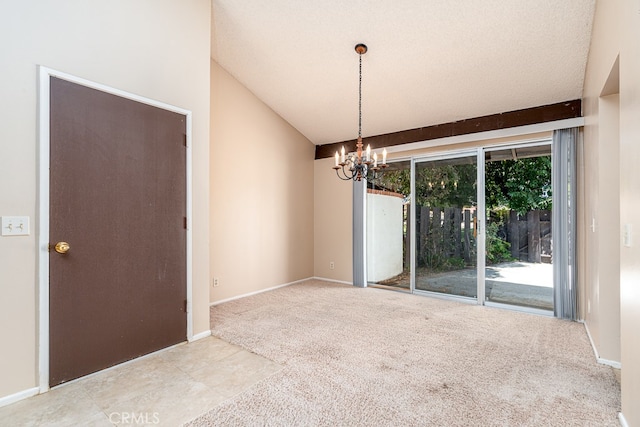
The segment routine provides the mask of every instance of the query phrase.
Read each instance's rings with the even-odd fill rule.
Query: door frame
[[[38,67],[37,126],[38,161],[37,196],[38,230],[37,234],[38,248],[37,260],[38,294],[39,305],[38,314],[38,360],[39,392],[43,393],[49,391],[49,264],[49,225],[50,181],[49,177],[50,163],[50,78],[55,77],[97,90],[180,114],[186,116],[186,205],[187,225],[186,246],[187,342],[193,341],[192,287],[192,133],[192,112],[175,106],[134,94],[39,65]]]
[[[549,146],[550,153],[549,156],[553,159],[553,137],[539,139],[532,141],[512,142],[514,143],[489,145],[483,147],[482,152],[483,172],[486,165],[485,152],[531,147]],[[537,308],[496,302],[486,300],[486,279],[483,284],[483,293],[482,297],[484,300],[483,305],[492,307],[505,308],[513,311],[517,311],[544,316],[553,316],[553,309],[552,311]],[[557,195],[552,192],[552,206],[555,206],[557,202]],[[487,192],[483,191],[483,199]],[[553,289],[555,289],[555,283],[552,283]],[[485,269],[486,267],[486,255],[485,258]],[[483,188],[485,184],[483,177]],[[552,176],[552,186],[553,184],[553,174]],[[484,211],[486,213],[486,204]],[[560,239],[561,235],[556,237]],[[553,160],[552,161],[552,170],[553,168]]]

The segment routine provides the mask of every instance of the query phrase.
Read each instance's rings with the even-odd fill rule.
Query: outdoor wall
[[[599,185],[608,185],[602,175],[617,175],[619,180],[619,217],[617,230],[608,230],[617,237],[617,251],[608,253],[609,242],[603,241],[603,224],[597,219],[607,215],[601,211],[609,208],[607,202],[599,202],[607,188],[585,186],[581,209],[589,209],[592,217],[587,216],[578,237],[585,247],[585,264],[598,264],[600,268],[608,267],[598,262],[598,257],[605,257],[608,262],[619,264],[619,288],[620,297],[617,302],[602,295],[607,293],[608,279],[598,272],[582,271],[581,289],[586,289],[592,312],[585,317],[599,355],[612,353],[616,334],[615,325],[619,321],[620,359],[622,366],[622,412],[627,424],[631,426],[640,425],[640,408],[637,404],[640,400],[640,331],[637,326],[640,322],[640,259],[640,188],[637,184],[637,170],[640,163],[640,146],[637,142],[640,137],[640,92],[640,51],[637,46],[640,35],[640,8],[635,0],[599,0],[597,3],[583,95],[583,111],[585,118],[584,163],[584,176],[598,174]],[[612,145],[619,141],[619,155],[617,160],[608,158]],[[626,225],[632,236],[628,246],[623,243]],[[619,57],[619,83],[609,77],[616,74],[615,63]],[[619,127],[617,131],[611,128],[619,111]],[[596,217],[596,233],[591,230],[590,223]],[[607,96],[615,93],[618,88],[619,98]],[[599,159],[600,154],[607,156],[603,161]],[[619,252],[619,260],[614,259]]]
[[[210,301],[216,302],[308,278],[313,277],[314,177],[313,167],[314,145],[285,121],[216,63],[211,61],[211,149],[210,153],[211,213],[211,254]],[[212,287],[214,277],[218,280],[218,287]]]
[[[367,197],[367,281],[372,282],[379,282],[394,277],[403,272],[403,197],[398,194],[379,194],[368,192]]]
[[[210,2],[206,0],[183,2],[168,0],[114,0],[107,2],[95,0],[34,1],[4,2],[0,19],[0,57],[2,72],[0,83],[0,114],[3,118],[0,132],[0,216],[23,215],[31,219],[31,235],[24,237],[0,237],[0,392],[0,400],[38,387],[38,330],[37,237],[38,229],[36,180],[37,176],[37,65],[41,65],[109,86],[193,111],[193,153],[194,235],[193,248],[194,334],[209,330],[208,296],[209,256],[208,250],[209,204],[208,134],[209,130],[209,54]]]

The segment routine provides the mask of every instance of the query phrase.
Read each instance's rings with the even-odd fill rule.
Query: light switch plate
[[[1,222],[1,236],[21,236],[30,234],[29,220],[29,216],[3,216]]]
[[[631,224],[625,224],[623,228],[623,246],[627,247],[631,247],[632,245],[632,228]]]

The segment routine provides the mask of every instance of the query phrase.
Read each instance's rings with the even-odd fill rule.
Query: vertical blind
[[[559,318],[577,320],[576,251],[576,149],[580,132],[578,128],[554,130],[552,145],[552,181],[553,201],[552,220],[553,250],[554,302],[554,315]]]

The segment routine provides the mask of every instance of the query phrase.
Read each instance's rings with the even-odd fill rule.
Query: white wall
[[[215,302],[313,277],[313,169],[314,145],[212,60],[211,65],[211,232],[211,283],[214,277],[218,279],[218,287],[211,288],[210,301]]]
[[[32,232],[28,237],[0,237],[0,360],[0,399],[38,386],[38,320],[36,262],[37,208],[36,178],[38,169],[36,123],[37,99],[37,64],[122,90],[193,111],[193,190],[194,198],[193,285],[194,334],[209,330],[208,294],[209,264],[209,173],[208,164],[209,142],[209,60],[210,2],[206,0],[112,0],[107,2],[95,0],[61,0],[56,1],[3,1],[0,16],[0,66],[2,73],[0,84],[0,114],[3,118],[0,130],[0,215],[25,215],[31,218]]]
[[[403,272],[403,200],[400,194],[377,194],[370,191],[367,195],[367,281],[372,282],[379,282],[396,276]]]

